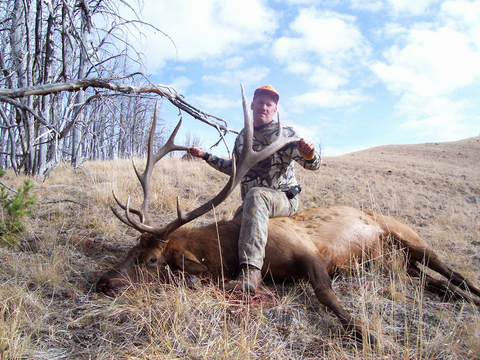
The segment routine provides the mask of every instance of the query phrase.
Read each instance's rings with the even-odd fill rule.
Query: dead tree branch
[[[35,95],[44,95],[56,93],[64,91],[73,91],[84,90],[89,87],[100,88],[127,94],[142,94],[149,93],[158,95],[165,98],[176,107],[190,115],[194,118],[203,122],[225,133],[230,132],[238,134],[238,131],[227,127],[227,122],[223,119],[214,115],[207,113],[187,102],[176,90],[169,86],[158,84],[148,84],[144,86],[135,86],[128,84],[116,82],[119,80],[138,75],[138,73],[134,73],[121,78],[87,78],[60,83],[43,84],[26,88],[10,89],[0,89],[0,101],[5,101],[4,97],[12,99],[20,98]],[[214,118],[217,122],[210,120]]]

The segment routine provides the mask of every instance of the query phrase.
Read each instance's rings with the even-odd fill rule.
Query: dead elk
[[[379,256],[385,247],[395,247],[403,252],[409,275],[422,278],[427,288],[441,294],[468,301],[480,306],[480,290],[471,281],[446,266],[428,244],[406,225],[390,217],[345,206],[326,206],[306,209],[291,217],[270,219],[265,261],[262,270],[262,276],[277,279],[304,279],[310,283],[319,302],[335,313],[345,330],[353,333],[360,341],[367,330],[368,341],[375,342],[375,335],[364,328],[361,322],[353,317],[343,308],[333,290],[331,276],[341,269],[354,269],[357,262],[370,260]],[[144,200],[140,210],[130,209],[129,200],[124,204],[115,197],[118,204],[126,212],[124,217],[117,209],[111,208],[119,219],[142,233],[139,244],[130,250],[125,260],[101,277],[97,284],[97,291],[112,295],[127,285],[140,282],[149,277],[164,278],[167,266],[174,271],[183,271],[190,274],[213,277],[234,277],[238,271],[237,244],[241,222],[237,219],[197,228],[186,228],[181,226],[217,206],[229,195],[251,166],[296,139],[286,138],[280,133],[276,141],[269,147],[259,152],[251,151],[252,123],[242,88],[246,135],[246,143],[237,165],[234,158],[233,172],[228,183],[217,196],[202,206],[184,215],[178,205],[178,217],[163,228],[151,227],[148,215],[148,204],[150,197],[150,177],[154,165],[167,153],[180,148],[172,143],[180,123],[166,145],[155,154],[152,149],[155,115],[150,136],[147,166],[144,174],[135,169],[144,191]],[[445,279],[436,279],[426,274],[419,268],[419,264],[424,265],[442,275]],[[132,214],[138,216],[138,221]]]

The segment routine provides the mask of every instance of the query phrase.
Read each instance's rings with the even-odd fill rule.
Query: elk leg
[[[412,255],[413,260],[421,262],[425,264],[426,266],[442,275],[451,283],[480,297],[480,289],[477,287],[469,280],[459,273],[454,271],[443,264],[436,254],[430,249],[423,249],[420,255],[420,251],[413,251],[413,249],[409,249]]]
[[[480,301],[471,297],[461,289],[448,281],[436,279],[430,276],[421,270],[416,266],[412,264],[408,264],[407,273],[411,276],[421,279],[425,288],[445,298],[453,298],[456,300],[465,300],[480,306]]]
[[[309,257],[300,261],[304,266],[307,274],[307,278],[312,286],[319,302],[335,313],[347,333],[352,332],[359,341],[362,341],[363,337],[363,324],[350,315],[341,305],[337,297],[332,288],[332,282],[325,265],[324,261]],[[377,344],[377,335],[373,332],[366,330],[368,334],[368,340],[370,344]]]

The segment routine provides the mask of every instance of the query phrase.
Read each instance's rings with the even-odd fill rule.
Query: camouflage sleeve
[[[315,151],[315,154],[313,159],[309,160],[305,160],[299,153],[296,146],[295,145],[295,149],[294,149],[292,154],[292,158],[304,168],[308,170],[316,170],[320,169],[322,163],[322,159],[320,154],[319,153]]]
[[[299,152],[297,146],[297,142],[287,145],[285,149],[285,153],[289,155],[291,159],[295,161],[304,168],[308,170],[316,170],[320,169],[322,162],[321,154],[316,151],[313,159],[309,160],[305,160]],[[295,135],[296,133],[294,129],[288,126],[286,126],[283,131],[288,137]]]
[[[231,175],[232,167],[232,161],[233,160],[220,158],[215,155],[207,153],[204,157],[204,160],[211,166],[215,169],[219,171],[228,175]]]
[[[203,159],[211,166],[217,170],[228,175],[231,175],[232,169],[232,159],[224,159],[208,153],[207,152]],[[239,159],[240,151],[239,147],[241,147],[243,143],[243,136],[244,130],[242,130],[236,139],[233,151],[233,156],[236,156],[236,159]]]

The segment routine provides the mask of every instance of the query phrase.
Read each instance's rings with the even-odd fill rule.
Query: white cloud
[[[286,65],[285,71],[290,73],[297,74],[307,74],[311,73],[313,68],[312,64],[306,61],[296,61]]]
[[[300,61],[298,62],[294,62],[288,65],[285,69],[285,71],[290,73],[307,76],[307,81],[315,87],[315,88],[335,90],[339,88],[339,87],[348,83],[348,73],[347,73],[341,69],[332,70],[322,66],[314,66],[308,62]]]
[[[324,89],[335,90],[344,85],[348,84],[348,74],[346,74],[344,70],[342,75],[342,69],[338,69],[337,71],[333,71],[323,67],[317,66],[311,73],[309,80],[309,82],[313,84],[318,88]]]
[[[387,62],[377,62],[372,65],[372,69],[387,85],[390,89],[398,93],[406,91],[421,94],[439,95],[453,92],[460,87],[467,86],[480,78],[480,53],[472,45],[471,39],[465,34],[443,27],[435,31],[428,29],[412,29],[405,38],[406,44],[402,49],[397,45],[393,46],[384,53]]]
[[[223,56],[234,53],[239,46],[264,42],[270,37],[278,26],[274,10],[266,6],[265,2],[260,0],[227,1],[216,0],[191,1],[187,0],[145,0],[142,13],[144,20],[160,29],[169,36],[171,40],[160,33],[144,28],[145,37],[142,43],[148,62],[149,72],[153,73],[163,66],[167,60],[189,61],[196,60],[203,60],[217,56]]]
[[[459,136],[480,131],[473,121],[480,123],[478,106],[474,105],[478,92],[480,74],[480,1],[394,0],[352,0],[345,2],[334,0],[252,0],[241,1],[208,0],[145,0],[144,20],[154,24],[174,39],[178,52],[178,62],[173,44],[163,34],[146,31],[148,43],[144,42],[150,72],[162,72],[161,81],[170,82],[188,97],[187,101],[201,109],[229,120],[231,126],[241,126],[241,108],[238,83],[244,84],[250,99],[254,88],[264,83],[271,83],[283,93],[279,111],[284,119],[300,119],[299,112],[308,116],[309,124],[294,125],[298,130],[305,129],[307,137],[319,138],[317,125],[321,123],[322,116],[328,117],[329,128],[321,127],[326,137],[336,143],[340,152],[348,152],[342,141],[353,146],[348,151],[358,150],[354,143],[371,143],[377,140],[411,142],[409,136],[413,135],[417,141],[442,141],[450,133]],[[358,124],[371,124],[377,128],[374,132]],[[356,112],[354,122],[349,116],[353,108]],[[384,128],[385,136],[377,136]],[[359,106],[368,100],[368,106]]]
[[[442,0],[387,0],[387,2],[392,9],[395,13],[415,15],[425,15],[425,13],[429,11],[430,8]]]
[[[225,68],[228,69],[236,69],[241,67],[244,63],[244,58],[240,56],[236,56],[225,60]]]
[[[387,11],[396,16],[401,16],[403,17],[411,15],[424,15],[432,9],[436,4],[441,2],[441,0],[350,0],[353,9],[359,9],[376,13],[380,11]]]
[[[447,1],[442,4],[440,16],[447,26],[458,31],[465,31],[473,42],[479,49],[480,45],[480,1]]]
[[[172,86],[178,92],[185,95],[187,88],[194,82],[188,78],[184,76],[181,76],[177,78],[169,85]]]
[[[433,138],[439,141],[451,141],[465,138],[477,135],[480,131],[480,123],[477,114],[476,119],[466,115],[474,105],[467,100],[453,100],[447,97],[434,97],[422,96],[415,94],[405,94],[397,105],[396,108],[400,116],[408,120],[399,125],[399,129],[408,132],[410,137],[417,139],[417,141],[426,141],[426,139]]]
[[[470,2],[458,1],[460,2],[446,2],[441,5],[438,17],[434,17],[429,23],[414,23],[407,28],[398,24],[388,24],[382,33],[387,39],[394,39],[395,43],[383,53],[385,60],[375,62],[371,67],[372,71],[384,82],[388,89],[401,97],[395,107],[396,115],[405,120],[399,127],[413,138],[422,141],[434,138],[438,141],[449,141],[474,136],[480,129],[480,125],[475,125],[475,119],[468,115],[475,107],[474,100],[468,100],[469,91],[464,90],[480,83],[480,44],[476,29],[480,29],[480,6]]]
[[[200,96],[191,96],[189,99],[192,104],[196,104],[200,108],[213,114],[218,113],[224,111],[228,109],[241,109],[241,103],[240,99],[232,100],[228,99],[222,95],[216,94],[205,94]]]
[[[383,33],[388,37],[394,33],[396,42],[384,52],[385,61],[378,61],[372,65],[372,71],[384,82],[388,89],[401,97],[395,107],[396,115],[405,120],[399,128],[420,141],[433,138],[442,141],[456,140],[476,135],[480,129],[480,125],[475,125],[475,121],[469,113],[474,113],[475,104],[465,96],[459,96],[460,92],[469,95],[465,89],[470,86],[477,86],[480,81],[480,46],[478,34],[480,34],[480,6],[470,2],[442,3],[440,14],[429,23],[413,23],[410,29],[390,24]]]
[[[357,90],[339,90],[335,91],[325,90],[319,90],[317,91],[309,92],[292,97],[290,101],[292,111],[302,112],[313,107],[323,107],[327,108],[344,107],[348,107],[356,105],[359,103],[369,100],[369,98],[363,95]]]
[[[429,13],[435,11],[438,3],[441,3],[442,0],[349,0],[353,9],[359,9],[376,13],[380,11],[387,12],[396,17],[420,16],[424,16]]]
[[[461,1],[445,1],[441,6],[442,12],[448,17],[459,19],[464,24],[475,27],[479,26],[480,12],[480,1]]]
[[[383,1],[381,0],[351,0],[352,8],[357,9],[365,10],[366,11],[377,12],[384,9],[385,5]]]
[[[201,79],[207,83],[221,85],[243,84],[245,86],[257,84],[267,77],[270,72],[270,69],[265,67],[260,66],[258,67],[254,67],[244,70],[228,71],[224,71],[217,75],[205,75]]]
[[[415,118],[427,116],[432,117],[440,115],[451,117],[453,117],[458,114],[471,107],[472,105],[468,100],[453,100],[447,97],[437,97],[423,96],[418,94],[408,93],[403,95],[401,99],[396,106],[397,112],[402,116],[407,116]]]
[[[292,98],[292,105],[297,112],[304,107],[328,107],[349,106],[366,98],[356,90],[338,90],[349,83],[351,67],[366,61],[371,48],[356,25],[356,18],[352,16],[329,11],[324,11],[313,8],[299,10],[299,14],[289,26],[290,34],[277,39],[272,46],[272,51],[275,57],[286,66],[286,71],[305,77],[312,90]]]
[[[291,36],[285,36],[276,40],[273,45],[273,53],[279,60],[287,63],[305,60],[307,58],[312,59],[312,55],[325,66],[330,66],[339,62],[350,61],[355,57],[359,58],[364,56],[367,49],[366,43],[361,33],[355,24],[355,17],[328,11],[320,11],[313,8],[302,9],[296,19],[290,24]]]
[[[325,1],[323,0],[286,0],[286,2],[290,5],[317,5]]]
[[[304,138],[313,143],[318,151],[318,145],[321,141],[321,126],[318,124],[308,124],[300,123],[284,122],[287,124],[293,126],[295,130],[300,137]]]
[[[408,30],[403,26],[400,24],[396,22],[386,22],[383,28],[384,29],[379,29],[378,32],[381,36],[384,36],[389,39],[393,39],[398,38],[406,34],[408,34]]]
[[[408,121],[400,125],[400,129],[407,131],[412,139],[418,139],[418,141],[427,141],[424,139],[430,139],[434,138],[438,141],[452,141],[466,138],[478,135],[480,129],[480,125],[473,125],[465,121],[464,117],[461,115],[439,115],[435,116],[424,118],[418,120]]]

